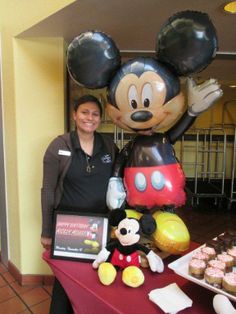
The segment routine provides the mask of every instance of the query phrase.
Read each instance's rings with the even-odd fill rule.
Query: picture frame
[[[104,215],[62,211],[56,211],[54,216],[52,249],[51,252],[51,257],[55,259],[73,260],[82,261],[87,261],[87,262],[95,260],[101,249],[106,246],[109,236],[109,227],[108,218]]]

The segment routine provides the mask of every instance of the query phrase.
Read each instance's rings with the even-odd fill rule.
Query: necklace
[[[86,164],[87,164],[86,168],[86,172],[91,173],[91,172],[94,167],[94,166],[90,164],[90,161],[91,157],[90,156],[86,154]]]

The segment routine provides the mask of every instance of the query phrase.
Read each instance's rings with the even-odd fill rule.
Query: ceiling
[[[78,0],[73,3],[23,32],[17,36],[18,38],[35,37],[63,37],[68,43],[82,32],[89,30],[99,30],[104,32],[111,36],[125,57],[134,57],[144,55],[154,55],[156,37],[163,24],[172,14],[185,10],[195,10],[207,13],[215,26],[218,36],[219,50],[213,62],[203,71],[196,76],[201,79],[212,77],[216,78],[225,86],[236,84],[236,14],[228,14],[224,13],[222,7],[227,1],[221,0],[131,0]]]

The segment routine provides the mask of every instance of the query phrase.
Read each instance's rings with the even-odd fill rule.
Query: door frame
[[[5,165],[4,136],[4,132],[3,109],[3,98],[2,87],[3,89],[2,82],[2,54],[1,37],[1,33],[0,36],[0,179],[1,177],[0,184],[0,225],[1,245],[0,249],[1,255],[1,262],[7,266],[9,258],[8,257],[8,232],[7,213],[6,192],[6,176]]]

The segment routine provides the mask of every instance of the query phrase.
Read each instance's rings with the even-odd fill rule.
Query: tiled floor
[[[214,204],[214,199],[200,199],[200,204],[194,208],[190,205],[187,205],[183,208],[178,210],[177,212],[187,226],[192,240],[201,244],[230,228],[236,228],[236,203],[233,204],[231,210],[227,210],[227,207],[224,203],[219,206]],[[37,314],[49,314],[49,309],[52,286],[42,286],[36,287],[26,286],[22,287],[17,283],[4,266],[0,263],[0,314],[34,313]]]
[[[52,286],[37,286],[39,287],[31,286],[20,286],[11,275],[6,268],[1,262],[0,265],[0,314],[13,314],[24,313],[45,314],[49,314],[49,308],[51,296]]]

